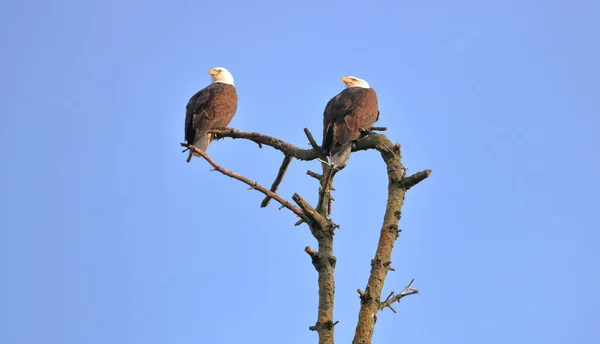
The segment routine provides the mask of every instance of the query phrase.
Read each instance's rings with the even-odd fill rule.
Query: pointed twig
[[[317,152],[318,156],[322,158],[324,157],[324,155],[321,148],[316,142],[312,134],[309,130],[308,128],[304,128],[304,132],[308,139],[310,144],[315,152]]]
[[[270,191],[275,192],[276,192],[279,186],[282,181],[287,169],[293,158],[292,156],[285,155],[283,160],[278,172],[277,176],[270,189]],[[266,196],[264,200],[262,201],[261,206],[262,208],[266,207],[269,203],[271,199],[271,197],[270,196]]]
[[[380,303],[379,308],[379,310],[383,310],[386,307],[390,308],[394,313],[398,313],[397,312],[391,305],[396,302],[398,302],[404,297],[415,294],[417,294],[420,292],[418,290],[412,287],[412,285],[414,281],[414,279],[408,284],[410,285],[406,286],[402,292],[394,296],[394,292],[392,291],[385,301]]]

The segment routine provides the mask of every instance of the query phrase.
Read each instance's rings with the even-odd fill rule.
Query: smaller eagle
[[[214,138],[214,134],[208,132],[211,130],[226,127],[230,123],[237,110],[238,99],[233,77],[229,71],[221,67],[217,67],[210,70],[208,73],[212,78],[212,83],[192,96],[189,101],[186,107],[185,130],[185,139],[189,145],[193,145],[200,150],[205,151]],[[198,156],[195,152],[193,156]]]
[[[324,111],[323,126],[323,134],[322,149],[325,155],[330,157],[331,164],[336,165],[343,165],[349,159],[353,143],[361,136],[361,129],[369,129],[379,118],[378,101],[376,93],[369,85],[366,81],[352,76],[348,76],[341,79],[347,87],[334,97],[328,102]]]

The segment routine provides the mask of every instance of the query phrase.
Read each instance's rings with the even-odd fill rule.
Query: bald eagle
[[[226,127],[231,121],[236,112],[237,108],[238,99],[233,77],[229,71],[221,67],[217,67],[210,70],[208,73],[212,78],[212,83],[192,96],[189,101],[186,107],[185,130],[185,139],[189,145],[193,145],[200,150],[205,151],[214,138],[214,134],[208,132],[213,129]],[[193,155],[198,156],[195,152]]]
[[[346,88],[330,100],[327,104],[324,112],[323,125],[323,134],[322,149],[325,155],[330,157],[331,164],[336,165],[343,165],[349,159],[353,143],[361,136],[360,128],[369,129],[379,118],[378,102],[376,92],[369,85],[366,81],[352,76],[348,76],[342,78]]]

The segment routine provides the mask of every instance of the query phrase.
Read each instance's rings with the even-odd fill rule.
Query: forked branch
[[[400,232],[398,225],[401,215],[401,211],[406,191],[409,187],[405,183],[410,179],[413,186],[428,177],[431,171],[427,170],[420,172],[413,176],[405,178],[405,169],[401,162],[400,144],[394,145],[385,135],[375,134],[370,134],[357,143],[357,151],[374,147],[379,151],[387,167],[388,179],[388,192],[386,208],[377,249],[374,258],[371,262],[371,270],[368,282],[364,292],[359,291],[360,295],[361,305],[353,344],[371,344],[377,314],[379,310],[382,291],[387,274],[390,270],[391,256],[395,241],[398,237]]]
[[[250,189],[254,189],[277,201],[284,207],[288,209],[301,218],[307,222],[308,219],[302,210],[287,201],[277,194],[267,189],[263,186],[237,173],[228,170],[224,168],[219,165],[211,158],[204,152],[196,148],[195,146],[182,143],[181,145],[186,147],[190,150],[198,154],[202,157],[217,171],[225,175],[238,180],[250,186]]]
[[[270,190],[237,173],[228,170],[215,163],[206,153],[186,144],[181,145],[200,155],[219,172],[240,181],[261,192],[266,196],[261,205],[266,206],[272,198],[301,218],[295,225],[305,222],[309,225],[311,232],[318,242],[318,252],[307,246],[305,249],[318,273],[319,301],[317,323],[308,329],[319,332],[319,344],[332,344],[335,324],[333,320],[334,290],[334,269],[337,261],[333,254],[333,236],[336,225],[328,218],[331,200],[332,180],[337,171],[325,162],[327,160],[309,130],[304,129],[312,149],[302,149],[276,138],[254,132],[244,132],[229,128],[211,130],[218,139],[227,137],[236,139],[240,138],[256,142],[259,146],[266,145],[283,152],[284,156],[282,164]],[[371,344],[377,312],[387,307],[394,311],[392,304],[399,301],[406,296],[418,293],[412,286],[413,281],[399,294],[392,293],[381,303],[381,295],[385,279],[388,271],[393,271],[390,260],[394,244],[400,232],[398,225],[405,193],[409,189],[430,176],[431,170],[424,170],[406,178],[406,171],[401,162],[400,144],[394,144],[384,135],[372,132],[387,130],[383,127],[373,127],[364,131],[363,136],[353,146],[352,151],[375,149],[379,151],[387,167],[388,177],[388,194],[386,210],[375,257],[371,263],[370,277],[364,292],[359,290],[361,306],[353,344]],[[315,209],[296,193],[291,199],[299,206],[295,206],[275,193],[293,157],[302,160],[322,159],[323,173],[307,172],[310,176],[320,181],[319,200]]]
[[[392,291],[386,299],[385,301],[381,302],[379,306],[379,310],[383,310],[386,307],[390,308],[394,313],[398,313],[397,312],[392,306],[393,303],[398,302],[404,297],[415,294],[418,294],[418,290],[412,287],[412,285],[414,281],[414,278],[403,290],[401,293],[394,295],[395,293]]]

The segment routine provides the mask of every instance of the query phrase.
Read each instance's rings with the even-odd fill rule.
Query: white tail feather
[[[211,132],[206,134],[200,134],[198,138],[194,141],[194,146],[198,149],[205,152],[207,148],[212,141],[212,136]],[[201,156],[196,153],[193,153],[193,155],[198,157]]]
[[[336,153],[337,154],[332,155],[330,159],[331,163],[335,165],[339,165],[344,163],[349,159],[351,151],[351,146],[348,148]]]

